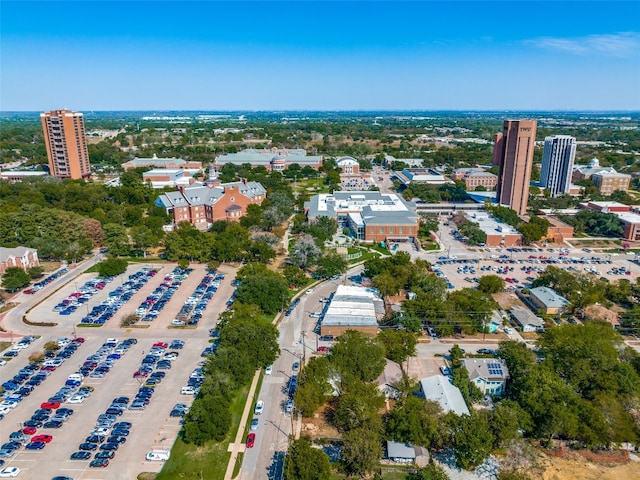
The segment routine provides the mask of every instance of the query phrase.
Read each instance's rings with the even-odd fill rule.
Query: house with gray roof
[[[448,377],[441,375],[434,375],[420,380],[420,389],[426,400],[430,400],[439,404],[444,413],[452,412],[458,415],[470,415],[469,410],[459,389],[450,382]]]
[[[156,206],[163,207],[172,218],[172,228],[181,222],[189,222],[201,230],[207,230],[213,222],[221,220],[228,221],[237,221],[246,214],[247,206],[251,204],[261,204],[266,197],[266,189],[259,183],[253,181],[249,182],[245,180],[227,183],[221,183],[213,176],[203,183],[197,183],[187,186],[179,186],[176,191],[163,193],[155,201]]]
[[[548,287],[543,286],[530,289],[529,297],[534,306],[548,314],[559,314],[563,313],[566,307],[570,305],[569,301],[560,295],[554,290]]]
[[[513,306],[509,312],[511,317],[518,325],[523,332],[539,332],[544,330],[544,320],[527,309],[521,306]]]
[[[416,212],[416,207],[414,203],[405,201],[401,196],[394,194],[382,193],[378,191],[337,191],[330,194],[321,194],[313,196],[305,205],[305,212],[309,222],[314,222],[318,217],[325,216],[336,219],[341,228],[348,228],[353,236],[360,240],[375,242],[402,241],[413,240],[417,237],[420,216]]]
[[[473,383],[485,394],[495,395],[499,396],[504,392],[509,375],[509,372],[505,361],[497,358],[462,358],[462,364],[467,370],[469,374],[469,380]]]

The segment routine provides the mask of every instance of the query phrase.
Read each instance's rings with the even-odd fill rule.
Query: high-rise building
[[[83,113],[65,110],[56,110],[40,114],[41,118],[48,158],[49,167],[51,175],[60,178],[68,178],[75,179],[88,178],[91,174]]]
[[[533,120],[505,120],[501,141],[495,144],[494,148],[499,148],[494,153],[494,157],[500,165],[497,189],[497,199],[499,204],[507,206],[516,211],[518,215],[522,215],[526,212],[528,200],[529,186],[533,160],[537,122]]]
[[[548,190],[552,198],[569,192],[570,188],[576,149],[576,138],[564,135],[557,135],[555,136],[549,136],[545,138],[540,180],[540,185]]]

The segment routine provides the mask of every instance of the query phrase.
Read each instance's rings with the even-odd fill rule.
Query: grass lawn
[[[231,406],[232,420],[232,426],[229,433],[223,442],[210,442],[201,447],[190,444],[185,444],[179,435],[171,450],[171,455],[156,478],[156,480],[193,479],[205,479],[214,480],[223,479],[231,455],[227,450],[229,443],[235,438],[248,392],[249,386],[245,386],[234,398]]]

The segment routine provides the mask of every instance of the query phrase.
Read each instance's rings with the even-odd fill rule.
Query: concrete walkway
[[[244,433],[246,428],[246,424],[251,412],[253,405],[253,399],[260,378],[261,370],[257,370],[253,378],[238,428],[234,442],[229,445],[228,450],[232,453],[225,473],[224,480],[231,480],[233,477],[233,473],[239,453],[245,451],[245,444],[243,440]]]

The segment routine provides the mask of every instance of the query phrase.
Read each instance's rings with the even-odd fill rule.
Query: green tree
[[[301,268],[294,265],[286,265],[283,270],[283,274],[289,284],[297,288],[306,284],[308,279],[308,278],[304,272]]]
[[[470,381],[468,370],[463,366],[454,369],[452,380],[452,384],[458,388],[466,402],[469,406],[483,399],[483,393],[474,383]]]
[[[342,255],[333,252],[324,255],[317,260],[317,268],[316,273],[320,278],[324,279],[343,274],[347,269],[347,263]]]
[[[2,277],[2,287],[11,292],[12,292],[29,284],[30,280],[30,276],[22,269],[18,267],[8,267]]]
[[[366,427],[364,428],[357,428],[350,430],[343,435],[344,442],[341,457],[342,462],[347,473],[362,478],[367,478],[377,469],[382,454],[381,439],[380,434]]]
[[[103,226],[104,236],[104,244],[108,249],[110,254],[116,256],[125,256],[129,254],[130,249],[129,238],[127,234],[126,229],[123,225],[119,225],[114,223],[110,223]]]
[[[328,480],[331,476],[331,467],[329,458],[321,449],[313,448],[309,439],[304,436],[292,443],[285,458],[284,469],[284,476],[285,480]]]
[[[375,384],[371,383],[366,383],[359,380],[350,380],[343,383],[343,388],[341,394],[337,399],[332,416],[332,422],[340,432],[344,432],[358,428],[367,428],[371,430],[380,431],[382,426],[379,410],[384,407],[384,398],[382,394]]]
[[[385,425],[386,435],[396,441],[405,442],[430,448],[440,448],[444,443],[447,435],[446,428],[443,418],[442,410],[438,403],[431,401],[426,401],[414,395],[408,395],[399,401],[393,410],[387,414]]]
[[[267,314],[273,315],[288,305],[289,300],[288,285],[284,277],[276,272],[268,271],[260,275],[252,275],[243,279],[237,291],[237,301],[247,304],[253,304],[258,306]]]
[[[416,355],[416,350],[417,338],[415,334],[409,331],[399,330],[388,329],[381,331],[377,338],[383,346],[385,350],[385,356],[391,360],[401,365],[409,358]]]
[[[225,438],[231,423],[231,416],[228,399],[222,396],[204,395],[195,401],[186,415],[182,431],[182,437],[185,442],[201,446],[210,440],[221,441]]]
[[[299,385],[295,393],[295,403],[297,408],[303,416],[311,417],[320,406],[324,404],[334,390],[329,382],[329,362],[327,357],[312,357],[300,374]]]
[[[36,279],[42,277],[44,273],[44,268],[40,266],[31,266],[27,271],[28,274],[31,279]]]
[[[494,436],[490,429],[488,421],[484,416],[474,414],[470,416],[465,415],[459,416],[452,415],[449,417],[452,440],[452,444],[457,465],[466,470],[470,470],[481,464],[490,454],[494,443]]]
[[[503,278],[496,275],[483,275],[478,283],[478,288],[483,292],[487,294],[492,294],[500,292],[505,288],[505,282]]]
[[[125,259],[113,258],[109,258],[97,264],[97,268],[98,272],[101,277],[111,277],[119,275],[125,272],[129,263]]]
[[[358,331],[348,330],[340,336],[330,355],[330,361],[337,369],[341,375],[350,376],[365,382],[373,381],[381,374],[386,364],[384,349],[376,339],[368,337]]]

